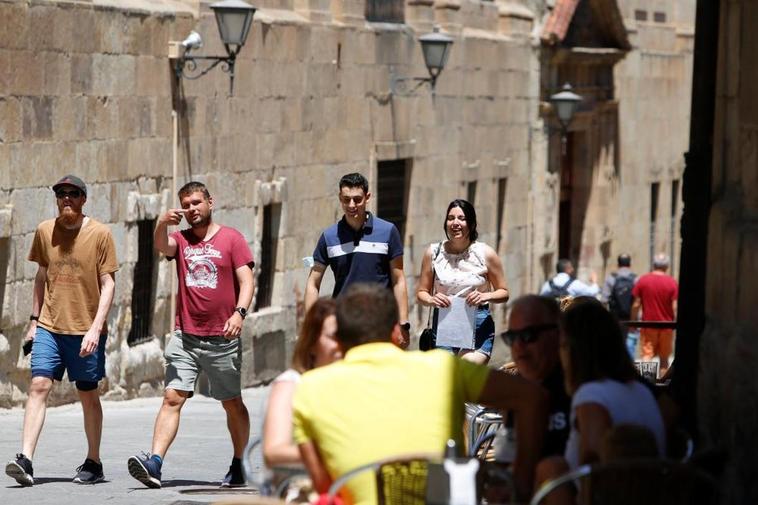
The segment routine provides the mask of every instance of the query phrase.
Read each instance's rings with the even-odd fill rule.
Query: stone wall
[[[758,7],[752,2],[733,2],[721,1],[717,83],[710,221],[708,225],[706,298],[707,329],[700,339],[700,367],[698,381],[698,417],[704,446],[725,449],[729,458],[723,482],[723,504],[755,503],[758,499],[758,486],[751,471],[757,464],[755,448],[758,444],[755,427],[758,422],[753,400],[758,393],[755,371],[758,366],[758,290],[749,287],[758,274],[758,182],[758,110],[755,98],[758,88],[758,75],[755,70],[754,60],[758,39],[755,27],[758,20]]]
[[[413,159],[405,241],[405,268],[412,300],[422,252],[430,241],[439,240],[444,209],[451,198],[466,196],[467,184],[476,180],[481,239],[492,244],[496,238],[498,178],[508,177],[502,250],[514,296],[530,288],[527,227],[536,217],[528,213],[532,156],[529,130],[537,111],[537,54],[528,37],[533,24],[530,11],[512,2],[408,0],[405,25],[366,23],[360,0],[268,0],[260,4],[249,39],[238,59],[234,95],[227,96],[228,76],[217,69],[197,81],[183,80],[179,91],[173,89],[167,45],[196,29],[206,42],[199,54],[221,54],[215,23],[204,2],[26,2],[1,0],[0,18],[7,27],[0,36],[0,65],[12,71],[0,73],[0,268],[5,274],[0,328],[0,406],[22,403],[29,378],[29,362],[19,351],[30,309],[35,266],[25,259],[37,223],[56,214],[50,185],[65,172],[81,174],[90,187],[85,212],[112,226],[120,262],[114,306],[110,312],[106,396],[121,398],[157,393],[163,377],[161,349],[170,327],[169,294],[174,273],[168,261],[157,261],[151,340],[128,346],[134,269],[138,254],[137,221],[154,218],[177,202],[172,187],[194,178],[207,182],[216,201],[216,221],[239,228],[259,257],[264,204],[281,204],[272,304],[248,318],[244,330],[245,385],[268,379],[288,364],[296,332],[307,271],[300,258],[310,255],[321,230],[339,218],[336,183],[342,174],[356,169],[367,174],[376,188],[377,160]],[[429,30],[434,21],[456,38],[449,61],[433,95],[423,88],[411,96],[389,95],[390,71],[415,77],[426,74],[416,36]],[[178,96],[178,179],[172,180],[172,97]],[[74,393],[67,383],[55,391],[53,402],[70,401]],[[427,311],[413,310],[416,329]]]
[[[651,269],[651,251],[668,253],[672,260],[671,275],[678,277],[680,242],[679,222],[682,212],[681,195],[684,160],[683,154],[687,149],[691,98],[693,37],[694,33],[694,2],[666,2],[642,0],[625,0],[620,2],[633,49],[617,66],[615,76],[619,101],[620,149],[619,176],[613,189],[616,193],[611,214],[610,228],[615,231],[610,244],[608,268],[615,269],[615,259],[620,252],[631,253],[634,271],[642,273]],[[660,184],[654,238],[651,234],[651,186],[654,182]],[[643,12],[646,20],[639,19]]]

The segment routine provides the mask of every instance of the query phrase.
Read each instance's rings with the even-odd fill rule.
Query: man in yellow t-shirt
[[[294,435],[304,462],[318,491],[324,493],[337,477],[361,465],[384,458],[422,452],[442,454],[448,438],[461,443],[465,402],[477,402],[502,410],[517,410],[518,445],[514,471],[518,494],[525,496],[530,493],[534,466],[540,451],[547,419],[546,394],[538,385],[460,359],[444,351],[420,352],[404,352],[394,344],[401,340],[397,306],[391,291],[376,285],[354,284],[337,299],[338,341],[344,354],[344,360],[306,373],[297,389],[294,400]],[[351,480],[342,496],[347,502],[363,505],[377,503],[373,476],[364,475]]]
[[[118,269],[114,243],[109,227],[81,213],[87,198],[87,187],[80,178],[69,174],[53,185],[59,216],[41,223],[37,228],[28,259],[39,265],[35,278],[29,328],[25,340],[31,344],[31,361],[32,377],[25,410],[21,452],[6,465],[6,473],[24,487],[34,484],[32,459],[45,418],[46,402],[55,380],[61,381],[65,370],[70,381],[75,382],[82,405],[88,450],[85,462],[79,467],[73,481],[80,484],[92,484],[105,480],[99,452],[102,425],[102,412],[97,384],[105,374],[105,342],[107,334],[106,318],[112,302],[115,286],[114,274]]]

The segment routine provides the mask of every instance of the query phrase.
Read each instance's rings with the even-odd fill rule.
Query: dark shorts
[[[32,377],[46,377],[54,380],[61,381],[65,370],[70,381],[77,382],[77,387],[82,390],[95,389],[90,385],[95,384],[105,376],[105,346],[107,335],[101,334],[98,347],[93,354],[83,357],[79,356],[83,335],[71,335],[54,333],[38,325],[33,342],[31,360]]]
[[[491,356],[494,343],[495,331],[495,325],[489,309],[489,305],[482,305],[477,308],[475,325],[474,346],[474,350],[487,356]],[[446,346],[438,346],[435,348],[446,350],[456,354],[462,349]],[[433,328],[436,333],[438,312],[435,308],[433,319]]]

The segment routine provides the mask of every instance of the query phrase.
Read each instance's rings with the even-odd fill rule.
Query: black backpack
[[[545,295],[559,300],[566,297],[570,296],[568,289],[571,284],[577,279],[571,277],[564,285],[560,286],[556,285],[552,278],[548,282],[550,289],[551,290]]]
[[[609,310],[617,316],[621,320],[628,320],[630,316],[633,296],[632,295],[632,290],[634,286],[636,278],[636,274],[631,274],[627,276],[619,276],[614,272],[613,276],[615,280],[609,296],[608,302]]]

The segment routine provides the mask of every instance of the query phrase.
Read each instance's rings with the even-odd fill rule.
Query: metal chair
[[[583,505],[637,505],[641,503],[648,505],[687,505],[695,503],[702,505],[715,504],[718,496],[716,479],[694,466],[674,461],[655,459],[634,459],[636,460],[616,461],[602,464],[584,465],[542,485],[530,501],[530,505],[538,505],[549,495],[557,489],[572,482],[578,484],[577,503]]]
[[[382,459],[359,466],[343,474],[334,481],[328,491],[328,503],[332,503],[337,495],[348,482],[357,476],[366,472],[374,472],[377,495],[377,504],[382,505],[424,505],[427,501],[427,486],[430,463],[440,461],[440,454],[430,453],[412,453],[409,454]]]
[[[258,489],[261,496],[284,498],[293,480],[309,476],[304,467],[295,465],[289,466],[278,466],[270,468],[265,465],[262,452],[262,438],[258,437],[250,440],[246,446],[242,460],[243,468],[248,484]]]
[[[465,407],[466,411],[466,418],[468,425],[467,435],[468,449],[467,454],[471,457],[478,457],[481,459],[491,459],[492,454],[490,452],[496,431],[503,425],[503,417],[499,412],[476,404],[467,403]],[[482,452],[482,444],[486,444],[486,450]]]

